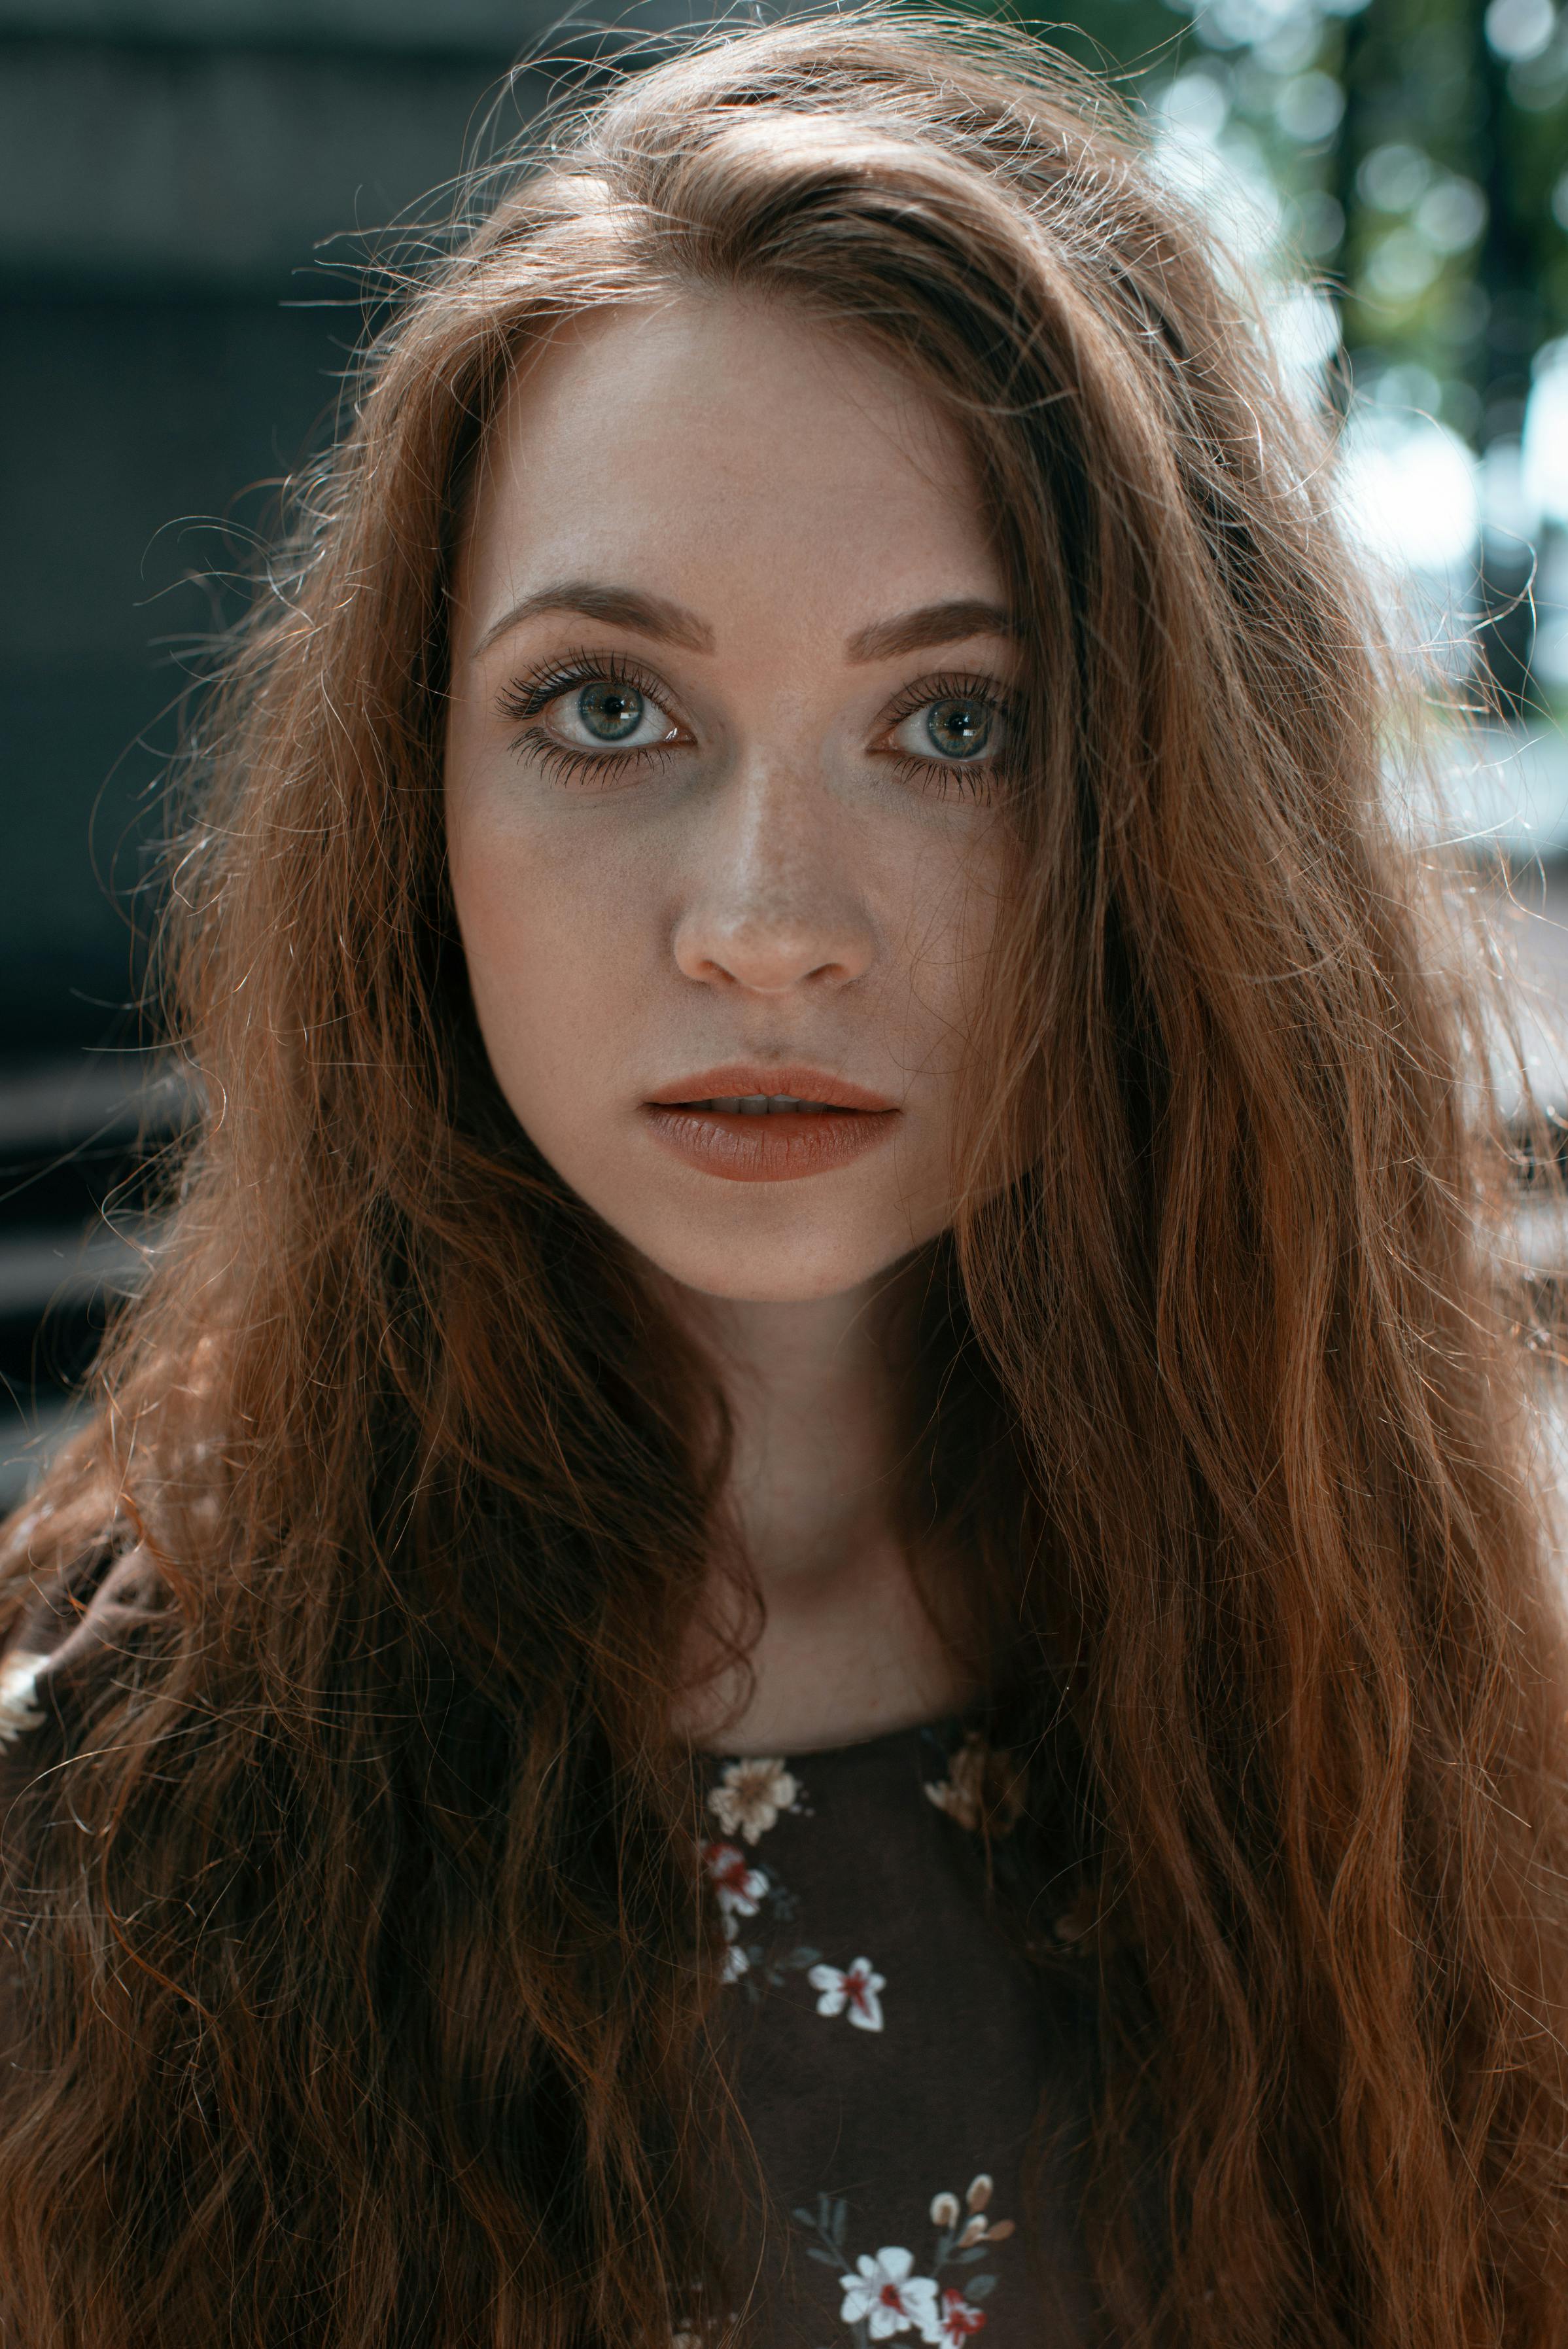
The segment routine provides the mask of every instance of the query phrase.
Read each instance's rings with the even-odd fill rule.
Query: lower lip
[[[734,1182],[778,1182],[801,1179],[843,1167],[889,1141],[899,1112],[846,1111],[814,1113],[789,1112],[759,1115],[724,1113],[676,1104],[647,1103],[642,1112],[662,1145],[701,1172]]]

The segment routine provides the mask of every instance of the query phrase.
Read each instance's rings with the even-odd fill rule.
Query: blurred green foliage
[[[1459,428],[1474,440],[1489,429],[1480,401],[1498,375],[1526,378],[1531,353],[1568,328],[1568,8],[1542,0],[1212,0],[1170,5],[1163,0],[1081,0],[1045,33],[1122,67],[1143,102],[1159,109],[1177,85],[1176,116],[1197,126],[1248,176],[1261,161],[1284,201],[1284,229],[1303,265],[1320,273],[1343,299],[1346,345],[1359,373],[1402,362],[1435,374]]]
[[[1528,665],[1556,628],[1558,675],[1536,659],[1536,698],[1568,688],[1568,492],[1541,495],[1542,429],[1563,440],[1550,470],[1568,481],[1568,0],[1075,0],[1069,14],[1038,28],[1068,52],[1114,67],[1192,184],[1206,192],[1230,181],[1251,202],[1250,258],[1277,283],[1315,285],[1320,297],[1302,309],[1312,347],[1304,355],[1332,398],[1440,424],[1474,451],[1477,534],[1462,625],[1473,632],[1476,675],[1508,709],[1529,703]],[[1559,393],[1526,419],[1544,369],[1558,369]]]

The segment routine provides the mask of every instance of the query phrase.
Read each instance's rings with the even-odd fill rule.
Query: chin
[[[693,1199],[691,1175],[669,1180],[662,1164],[637,1164],[634,1182],[610,1138],[595,1154],[575,1145],[545,1154],[581,1199],[657,1273],[692,1292],[736,1303],[798,1305],[851,1294],[888,1271],[946,1225],[934,1195],[913,1200],[905,1185],[865,1184],[857,1168],[808,1182],[737,1183],[698,1177],[705,1195]]]
[[[894,1229],[866,1227],[874,1220],[834,1210],[825,1200],[820,1215],[789,1218],[784,1228],[748,1232],[721,1218],[699,1221],[687,1216],[655,1220],[645,1212],[605,1218],[660,1275],[693,1292],[736,1303],[805,1304],[857,1291],[907,1257],[923,1238],[901,1224]]]
[[[638,1250],[665,1278],[694,1292],[738,1303],[803,1304],[856,1291],[910,1252],[910,1241],[870,1253],[831,1246],[716,1247],[712,1242],[651,1247],[629,1235]]]
[[[672,1270],[669,1277],[694,1292],[732,1303],[749,1304],[799,1305],[820,1301],[825,1298],[851,1294],[863,1286],[872,1274],[825,1271],[812,1280],[780,1268],[775,1273],[762,1268],[750,1277],[711,1264],[685,1274]]]

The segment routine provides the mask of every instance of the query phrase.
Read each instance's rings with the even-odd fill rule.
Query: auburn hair
[[[1497,1152],[1477,1123],[1466,999],[1424,946],[1416,873],[1380,806],[1391,668],[1326,504],[1319,431],[1277,378],[1244,289],[1150,167],[1130,114],[1021,34],[894,7],[712,35],[574,107],[488,172],[364,353],[337,445],[294,485],[294,520],[194,730],[164,956],[178,1045],[201,1083],[146,1282],[103,1351],[93,1413],[5,1538],[6,1608],[133,1557],[158,1589],[82,1697],[69,1749],[7,1801],[4,1914],[15,1981],[0,2103],[0,2331],[26,2348],[641,2349],[736,2302],[708,2187],[727,2114],[707,2026],[717,1961],[667,1706],[724,1485],[712,1376],[503,1109],[475,1033],[444,879],[440,781],[448,574],[477,454],[521,353],[588,307],[739,289],[864,339],[961,422],[1022,627],[1024,728],[994,977],[973,1054],[954,1228],[930,1250],[910,1509],[958,1543],[995,1636],[995,1727],[1095,1903],[1092,2106],[1082,2213],[1107,2336],[1135,2349],[1541,2349],[1563,2341],[1568,1670],[1527,1443],[1518,1351],[1478,1229]]]

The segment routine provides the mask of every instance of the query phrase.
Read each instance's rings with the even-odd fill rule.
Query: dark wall
[[[31,1056],[95,1039],[130,987],[131,901],[173,727],[167,713],[182,675],[169,643],[210,625],[215,599],[208,590],[179,584],[182,573],[222,564],[237,550],[201,517],[246,511],[239,486],[292,463],[324,407],[332,354],[322,318],[243,299],[151,295],[131,304],[103,296],[29,295],[6,302],[3,329],[9,357],[0,389],[7,558],[0,588],[0,736],[4,743],[5,860],[0,871],[0,988],[6,1053]]]
[[[275,512],[275,484],[325,427],[362,316],[354,264],[366,238],[455,173],[493,106],[500,134],[532,110],[545,85],[535,74],[507,93],[508,64],[542,31],[527,9],[476,0],[0,0],[0,1511],[19,1497],[64,1416],[112,1298],[140,1267],[138,1133],[167,1132],[187,1107],[177,1087],[142,1088],[137,934],[149,926],[148,864],[191,644],[238,606],[222,587]]]
[[[125,1030],[135,962],[130,918],[185,669],[177,649],[212,626],[223,599],[191,575],[232,571],[273,503],[268,488],[320,430],[361,318],[351,264],[364,238],[456,171],[516,50],[539,36],[523,11],[482,0],[246,5],[246,0],[0,1],[0,1062],[57,1055]],[[531,78],[500,106],[503,124],[525,114],[541,87]]]

